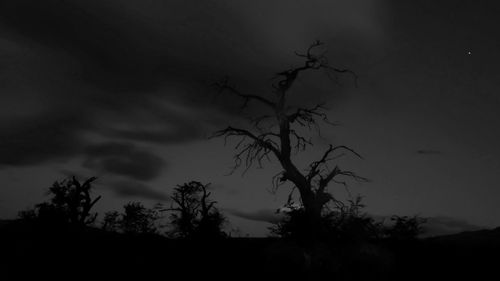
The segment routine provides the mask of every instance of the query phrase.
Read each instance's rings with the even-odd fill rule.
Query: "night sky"
[[[302,62],[293,52],[304,50],[316,39],[325,41],[330,64],[351,69],[358,74],[357,87],[349,75],[333,80],[320,71],[300,76],[291,94],[294,104],[311,105],[323,101],[327,102],[330,117],[338,126],[322,128],[322,137],[315,138],[316,146],[296,159],[305,169],[307,160],[317,158],[329,143],[349,145],[365,157],[364,161],[347,157],[340,160],[343,165],[370,179],[369,183],[351,182],[347,191],[341,186],[331,186],[331,192],[340,198],[362,194],[369,214],[376,216],[419,214],[428,218],[436,234],[500,225],[500,191],[498,180],[500,169],[500,69],[500,4],[495,1],[471,1],[281,0],[253,1],[231,0],[179,1],[161,0],[1,0],[0,9],[0,218],[14,218],[18,211],[40,202],[51,183],[73,174],[82,178],[99,176],[96,192],[103,195],[97,211],[119,210],[125,202],[138,200],[150,205],[160,201],[169,204],[169,194],[175,185],[194,180],[212,183],[212,193],[234,228],[239,228],[242,235],[265,235],[267,222],[276,218],[273,212],[284,204],[288,191],[286,187],[271,195],[271,177],[280,171],[276,161],[265,164],[263,169],[251,169],[242,177],[241,170],[229,176],[235,144],[207,138],[215,131],[229,125],[245,126],[245,118],[264,110],[256,105],[240,112],[240,101],[229,95],[218,94],[210,84],[227,75],[242,92],[270,95],[272,75]]]

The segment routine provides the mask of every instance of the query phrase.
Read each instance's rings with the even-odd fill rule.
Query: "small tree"
[[[206,190],[210,184],[205,185],[200,182],[194,181],[181,185],[177,185],[171,198],[174,202],[168,210],[172,212],[170,216],[171,222],[174,228],[171,233],[173,236],[183,238],[212,238],[225,236],[222,227],[225,221],[224,217],[215,206],[216,202],[209,199],[211,193]]]
[[[396,240],[412,240],[417,238],[423,231],[422,224],[426,223],[426,219],[420,217],[416,215],[411,217],[407,216],[399,216],[395,215],[390,218],[395,223],[386,229],[386,234],[388,238]]]
[[[81,183],[74,177],[61,181],[57,181],[49,188],[48,195],[52,196],[49,202],[44,202],[36,205],[34,210],[23,211],[19,215],[21,219],[34,218],[41,221],[62,224],[69,224],[79,226],[86,226],[94,223],[97,217],[98,213],[91,213],[92,207],[101,199],[101,195],[93,199],[91,196],[92,183],[98,178],[92,177]]]
[[[121,222],[120,213],[116,211],[109,211],[104,214],[104,216],[103,220],[101,224],[101,229],[108,231],[115,232],[119,230],[120,228]]]
[[[162,206],[158,205],[150,209],[145,207],[139,202],[128,202],[124,207],[124,212],[120,221],[120,226],[124,233],[157,234],[158,230],[157,221],[161,218],[160,211],[161,207]],[[116,213],[111,213],[108,218],[113,222],[114,217]]]

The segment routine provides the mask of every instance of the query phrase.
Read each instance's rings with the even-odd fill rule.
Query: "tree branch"
[[[363,159],[363,157],[355,151],[352,149],[348,147],[343,145],[337,146],[329,145],[329,147],[324,153],[320,160],[312,162],[309,166],[309,171],[307,177],[308,182],[311,182],[313,178],[320,174],[321,172],[321,166],[325,165],[328,162],[338,157],[330,157],[335,151],[342,150],[346,150],[352,153],[358,157],[362,159]],[[335,169],[329,174],[332,174],[331,178],[334,179],[332,178],[336,175],[332,173],[334,173],[337,168],[336,166]],[[327,182],[327,185],[331,180],[330,178]]]
[[[357,181],[364,182],[369,182],[369,179],[358,175],[351,171],[347,171],[341,170],[338,166],[334,166],[336,167],[329,173],[325,176],[320,175],[320,179],[318,185],[318,192],[324,192],[325,189],[328,185],[337,175],[341,175],[349,177]],[[342,183],[345,187],[345,182],[339,182]]]
[[[244,102],[242,106],[240,107],[244,108],[248,106],[249,101],[254,100],[266,105],[267,106],[274,110],[276,107],[276,103],[273,102],[263,97],[258,95],[248,94],[244,94],[242,93],[234,87],[229,84],[228,78],[224,78],[224,79],[220,81],[213,84],[218,90],[220,93],[226,91],[230,92],[230,93],[242,98],[243,98]]]
[[[252,166],[255,161],[258,162],[261,168],[263,159],[268,159],[270,153],[273,153],[279,160],[281,154],[276,142],[268,138],[268,136],[274,136],[279,137],[278,134],[270,132],[263,133],[259,135],[255,135],[247,130],[228,126],[227,128],[216,132],[212,137],[222,137],[223,135],[225,142],[230,137],[241,137],[241,139],[236,146],[236,150],[240,150],[234,155],[235,165],[231,173],[244,163],[246,167],[245,172]],[[247,138],[252,141],[247,142]]]

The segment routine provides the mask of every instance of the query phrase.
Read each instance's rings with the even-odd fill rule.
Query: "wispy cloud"
[[[155,200],[163,202],[171,200],[167,193],[162,192],[152,188],[149,186],[143,183],[135,181],[114,181],[107,185],[118,195],[122,197],[135,198],[140,198],[144,199]]]
[[[125,176],[137,180],[150,180],[156,178],[165,167],[165,161],[151,152],[144,149],[141,149],[130,143],[109,142],[100,144],[90,145],[85,148],[85,152],[86,158],[83,165],[85,167],[96,171],[101,172]]]
[[[249,212],[230,208],[226,209],[223,210],[234,216],[250,220],[257,221],[267,222],[271,223],[275,223],[279,221],[283,218],[283,214],[279,214],[276,210],[268,209],[262,209],[254,211]]]

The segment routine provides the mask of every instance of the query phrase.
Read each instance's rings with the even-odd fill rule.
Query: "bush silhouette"
[[[161,205],[158,205],[152,208],[148,208],[144,207],[142,203],[138,202],[129,202],[123,206],[124,210],[119,224],[124,233],[149,234],[157,234],[159,230],[156,224],[161,217],[160,213]],[[112,220],[116,214],[114,213],[108,214],[108,220]]]
[[[101,229],[105,230],[106,231],[115,232],[121,229],[121,225],[120,227],[121,221],[121,214],[117,211],[109,211],[104,214],[104,216],[103,220],[101,224]]]
[[[170,216],[170,221],[173,229],[170,233],[173,237],[186,238],[214,238],[227,236],[221,229],[226,220],[215,206],[216,202],[209,199],[211,193],[206,190],[210,184],[203,184],[200,182],[192,181],[181,185],[177,185],[171,198],[174,202],[168,210],[172,212]]]
[[[382,233],[382,227],[380,223],[376,223],[373,219],[362,211],[364,206],[361,202],[361,197],[359,196],[347,201],[347,205],[339,201],[334,201],[333,206],[323,211],[318,226],[318,237],[325,241],[347,241],[358,242],[362,240],[368,240],[380,237]],[[276,223],[270,228],[271,234],[281,237],[302,240],[308,235],[308,229],[310,226],[310,217],[307,216],[303,207],[289,202],[287,206],[289,210],[283,220]]]
[[[426,220],[415,215],[410,217],[408,216],[399,216],[395,215],[390,218],[394,223],[393,227],[388,227],[385,231],[388,238],[396,240],[410,240],[415,239],[423,232],[422,225]]]
[[[65,224],[76,226],[86,226],[94,223],[98,214],[91,212],[92,208],[101,198],[101,196],[91,199],[92,183],[98,178],[92,177],[81,183],[74,177],[72,178],[54,182],[47,194],[51,196],[49,202],[45,202],[35,205],[34,209],[23,211],[19,213],[19,218],[25,220],[36,220],[40,222],[60,225]]]
[[[162,217],[161,213],[163,208],[161,204],[157,204],[152,208],[147,208],[140,202],[129,202],[123,206],[124,212],[120,213],[117,211],[112,211],[106,212],[101,223],[101,229],[112,232],[121,232],[131,234],[159,234],[161,227],[158,222]]]

